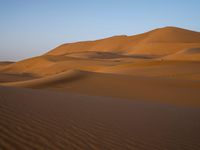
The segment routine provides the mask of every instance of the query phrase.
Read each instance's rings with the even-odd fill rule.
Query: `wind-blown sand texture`
[[[69,93],[60,93],[45,91],[32,90],[16,88],[10,88],[0,87],[0,115],[1,119],[0,126],[0,144],[2,149],[18,149],[22,150],[25,149],[80,149],[117,149],[156,150],[171,149],[198,150],[200,147],[200,134],[199,130],[200,122],[200,111],[199,107],[195,108],[175,106],[159,103],[146,102],[136,99],[133,101],[122,99],[116,99],[101,97],[86,96]]]
[[[200,149],[200,108],[200,33],[184,29],[173,27],[165,27],[141,34],[133,36],[116,36],[100,40],[63,44],[45,54],[13,63],[0,63],[0,149],[17,149],[21,150],[36,149],[104,149],[159,150],[196,150]]]

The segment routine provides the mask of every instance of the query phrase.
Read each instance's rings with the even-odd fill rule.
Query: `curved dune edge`
[[[27,81],[13,82],[0,84],[4,86],[20,87],[35,88],[33,87],[41,88],[45,86],[45,87],[64,82],[68,82],[79,79],[83,77],[85,77],[86,74],[82,71],[78,70],[70,70],[68,71],[54,75],[52,75],[50,76],[37,79],[29,80]]]

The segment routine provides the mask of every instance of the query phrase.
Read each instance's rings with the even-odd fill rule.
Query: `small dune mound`
[[[1,85],[6,86],[21,87],[36,88],[40,88],[47,87],[51,85],[58,85],[64,82],[68,82],[80,79],[81,78],[86,76],[87,74],[88,73],[83,71],[77,70],[71,70],[61,73],[50,76],[37,79],[30,80],[26,81],[17,82],[13,82],[1,84]]]
[[[196,48],[191,48],[183,50],[182,53],[189,54],[200,54],[200,47]]]

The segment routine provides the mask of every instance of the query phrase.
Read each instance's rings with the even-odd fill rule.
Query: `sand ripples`
[[[0,148],[12,150],[18,149],[23,150],[48,149],[46,150],[65,149],[86,149],[91,150],[98,149],[126,149],[147,150],[151,149],[156,150],[170,149],[193,150],[200,148],[200,138],[199,134],[200,120],[200,113],[199,109],[191,108],[185,108],[170,106],[142,104],[124,100],[117,100],[106,98],[102,98],[86,96],[81,96],[70,94],[56,93],[44,91],[7,88],[1,88],[0,97]]]

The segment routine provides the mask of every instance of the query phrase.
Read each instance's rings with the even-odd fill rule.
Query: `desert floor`
[[[71,93],[53,92],[42,90],[35,90],[19,88],[1,87],[0,90],[0,104],[1,102],[0,113],[1,120],[0,127],[1,136],[0,144],[2,149],[57,149],[136,149],[140,150],[169,149],[179,149],[192,150],[200,148],[200,134],[199,130],[200,122],[200,113],[199,104],[195,107],[190,107],[159,103],[157,102],[146,102],[149,100],[135,99],[134,101],[123,99],[101,97],[99,96],[89,96]]]

